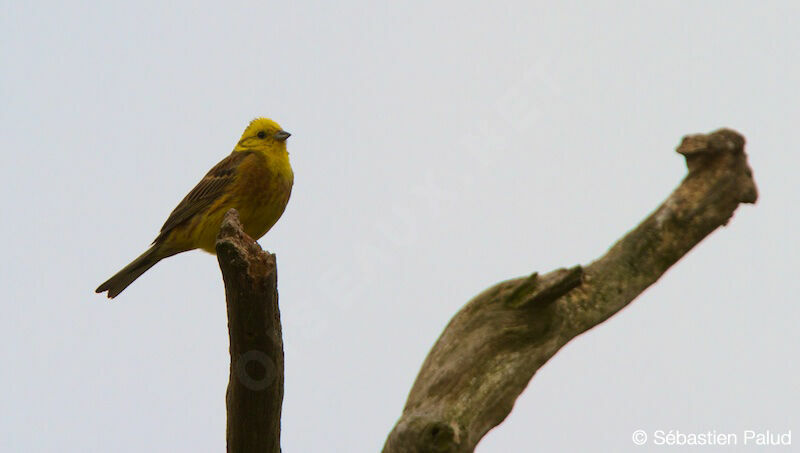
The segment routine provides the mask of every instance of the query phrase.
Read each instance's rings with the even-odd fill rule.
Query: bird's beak
[[[288,139],[291,135],[290,133],[283,130],[279,130],[281,131],[276,132],[274,136],[275,139],[279,141],[284,141]]]

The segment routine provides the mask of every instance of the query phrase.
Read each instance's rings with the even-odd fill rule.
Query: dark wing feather
[[[235,171],[242,161],[253,153],[244,151],[242,152],[234,152],[213,167],[205,176],[178,205],[172,212],[162,227],[160,233],[153,243],[156,243],[163,239],[174,228],[209,206],[224,193],[225,188],[232,182],[235,176]]]

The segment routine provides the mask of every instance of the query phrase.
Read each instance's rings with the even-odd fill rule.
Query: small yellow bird
[[[286,141],[291,134],[285,131],[273,120],[266,118],[256,118],[248,125],[232,153],[211,169],[206,175],[173,210],[148,250],[97,288],[96,293],[108,292],[108,298],[114,298],[142,274],[161,260],[176,254],[198,248],[214,254],[216,238],[225,214],[231,208],[237,209],[245,232],[256,240],[268,232],[281,216],[289,200],[294,178],[286,147]]]

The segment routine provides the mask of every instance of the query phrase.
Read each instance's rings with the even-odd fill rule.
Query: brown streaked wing
[[[236,168],[253,152],[243,151],[232,153],[212,168],[178,205],[172,212],[162,227],[158,236],[153,243],[157,243],[165,238],[166,234],[180,224],[211,205],[223,193],[225,189],[234,179]]]

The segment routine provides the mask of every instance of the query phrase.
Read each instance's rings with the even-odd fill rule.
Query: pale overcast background
[[[0,452],[220,452],[225,446],[225,397],[229,358],[224,290],[215,257],[197,251],[162,261],[111,303],[93,289],[146,248],[171,210],[206,171],[229,152],[252,117],[269,115],[293,134],[288,143],[296,180],[288,210],[260,244],[277,254],[286,357],[286,378],[282,440],[284,452],[378,452],[397,418],[423,358],[452,315],[471,297],[499,280],[593,260],[656,207],[686,175],[683,159],[673,151],[684,134],[731,127],[743,132],[760,195],[757,206],[741,206],[728,226],[712,234],[621,314],[571,342],[538,372],[506,421],[487,435],[477,452],[643,451],[630,442],[634,429],[735,432],[746,430],[793,431],[795,449],[800,438],[800,394],[797,390],[800,196],[797,132],[800,107],[800,8],[796,2],[480,2],[421,2],[379,6],[373,2],[36,2],[4,0],[0,2],[0,130],[4,252],[0,338]]]

